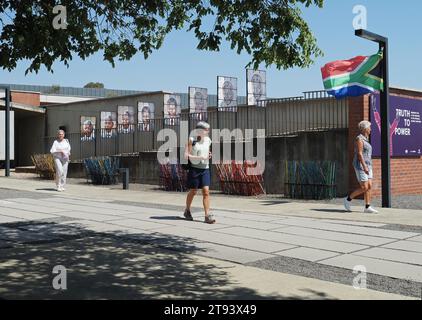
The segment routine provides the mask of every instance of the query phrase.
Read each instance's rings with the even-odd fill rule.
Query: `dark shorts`
[[[201,189],[208,186],[209,187],[211,182],[210,171],[209,169],[200,169],[191,167],[189,170],[188,174],[188,178],[187,185],[189,189]]]

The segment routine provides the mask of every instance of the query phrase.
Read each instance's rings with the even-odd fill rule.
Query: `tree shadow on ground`
[[[12,249],[0,249],[0,298],[7,299],[180,299],[304,299],[297,296],[263,295],[253,289],[245,287],[231,279],[228,272],[230,264],[215,264],[198,260],[194,254],[203,250],[196,247],[192,239],[170,236],[157,233],[152,234],[116,232],[95,232],[73,225],[51,223],[29,222],[24,224],[7,225],[8,228],[45,236],[45,241],[24,244],[17,238],[7,239],[13,243]],[[57,274],[53,274],[53,267],[61,265],[67,268],[67,290],[54,290],[52,283]],[[332,299],[321,292],[313,292],[307,296],[312,299]]]

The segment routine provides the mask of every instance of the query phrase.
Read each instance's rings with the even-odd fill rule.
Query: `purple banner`
[[[390,142],[391,156],[422,156],[422,100],[394,96],[390,95]],[[371,96],[371,119],[372,125],[371,142],[373,149],[373,156],[381,156],[381,129],[380,106],[380,98],[379,93]]]

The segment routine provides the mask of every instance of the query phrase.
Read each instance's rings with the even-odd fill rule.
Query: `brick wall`
[[[422,194],[422,157],[393,157],[391,160],[391,181],[392,195],[417,194]],[[354,154],[354,139],[359,134],[358,125],[361,120],[370,120],[369,96],[362,96],[364,97],[349,98],[349,135],[348,144],[349,166],[349,189],[351,191],[359,187],[351,162]],[[373,158],[374,177],[373,184],[373,196],[378,197],[381,195],[381,158]],[[422,99],[422,93],[409,90],[405,90],[392,88],[390,94],[404,97],[408,97],[416,99]]]
[[[40,106],[40,94],[38,93],[27,92],[15,91],[11,91],[11,97],[13,102],[20,103],[33,106]]]

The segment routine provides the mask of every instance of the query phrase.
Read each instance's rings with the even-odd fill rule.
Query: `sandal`
[[[185,219],[190,220],[188,221],[192,221],[194,220],[191,214],[190,210],[186,209],[185,210],[184,215]]]
[[[208,224],[212,224],[216,223],[216,221],[213,214],[208,214],[208,216],[205,216],[205,220],[204,222]]]

